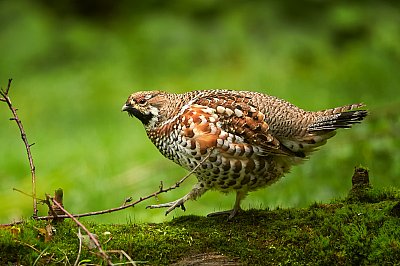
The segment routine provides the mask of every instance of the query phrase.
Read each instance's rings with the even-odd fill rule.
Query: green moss
[[[329,204],[316,203],[303,209],[251,210],[246,211],[228,222],[225,216],[209,218],[196,216],[183,216],[166,223],[154,224],[97,224],[83,221],[89,230],[97,236],[104,250],[124,250],[133,260],[154,265],[163,265],[177,262],[194,255],[208,253],[217,253],[245,264],[257,265],[272,264],[325,264],[344,265],[396,263],[400,260],[400,220],[392,214],[392,210],[399,200],[399,190],[393,188],[381,190],[369,189],[366,193],[370,200],[356,202],[354,197],[351,201],[347,199],[341,201],[337,200]],[[70,220],[54,225],[55,233],[47,243],[42,232],[46,226],[47,222],[27,220],[22,224],[0,230],[0,264],[5,265],[14,263],[28,265],[35,263],[39,265],[61,263],[73,264],[77,255],[79,244],[76,225]],[[104,264],[95,249],[90,250],[83,246],[80,261]],[[116,253],[110,253],[113,262],[128,261]]]

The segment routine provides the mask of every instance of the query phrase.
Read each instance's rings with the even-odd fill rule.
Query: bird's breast
[[[257,156],[260,152],[259,148],[248,143],[241,137],[226,131],[222,127],[218,117],[215,113],[211,112],[205,107],[200,108],[195,106],[186,110],[175,120],[162,126],[154,131],[148,132],[149,137],[162,154],[176,163],[189,170],[196,168],[195,173],[197,177],[206,187],[217,189],[221,191],[242,190],[253,190],[271,183],[283,174],[276,166],[272,156]]]

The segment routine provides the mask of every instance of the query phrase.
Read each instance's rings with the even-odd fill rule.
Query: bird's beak
[[[129,104],[124,104],[121,110],[121,112],[126,111],[127,111],[133,107]]]

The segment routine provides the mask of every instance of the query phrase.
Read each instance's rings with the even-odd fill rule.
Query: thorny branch
[[[17,114],[17,110],[12,104],[11,100],[9,96],[9,91],[11,87],[11,85],[12,79],[10,79],[9,78],[7,87],[5,90],[1,89],[0,94],[3,98],[0,98],[0,101],[5,102],[6,102],[9,108],[13,115],[13,118],[10,118],[10,120],[14,120],[17,124],[21,134],[21,137],[24,143],[26,149],[30,167],[32,184],[33,211],[33,218],[36,218],[38,215],[37,205],[36,190],[36,181],[35,166],[33,160],[33,158],[31,152],[31,146],[35,144],[34,143],[30,144],[29,143],[24,129],[22,123]]]

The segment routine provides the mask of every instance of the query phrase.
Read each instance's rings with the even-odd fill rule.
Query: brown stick
[[[162,182],[159,189],[159,190],[148,195],[144,197],[140,197],[139,199],[134,202],[125,205],[125,204],[119,207],[98,211],[71,215],[74,217],[78,217],[93,216],[102,214],[109,213],[125,209],[137,205],[137,204],[146,200],[153,197],[157,197],[159,194],[167,192],[177,188],[192,174],[208,159],[211,154],[212,150],[211,150],[207,156],[195,167],[186,175],[180,180],[173,185],[165,189],[163,187]],[[55,217],[51,216],[40,216],[35,219],[41,220],[45,220],[52,219]],[[69,218],[69,216],[65,215],[57,215],[57,218],[61,219],[62,218]]]
[[[53,198],[51,198],[54,204],[61,210],[70,218],[81,228],[86,232],[88,236],[91,240],[95,244],[104,260],[106,261],[108,265],[112,265],[112,263],[109,257],[103,249],[98,241],[88,229],[81,223],[71,214],[65,209],[64,209],[62,205]]]
[[[33,218],[36,218],[38,215],[37,205],[36,190],[36,182],[35,165],[34,165],[30,147],[35,143],[29,144],[26,133],[25,132],[22,123],[17,114],[17,109],[13,107],[11,100],[9,96],[9,92],[11,85],[12,79],[9,79],[7,88],[4,90],[0,89],[0,95],[4,98],[0,98],[1,101],[6,102],[14,117],[9,120],[14,120],[17,124],[21,134],[21,137],[25,145],[29,162],[31,174],[32,189],[33,207]]]
[[[76,218],[82,217],[99,215],[119,211],[131,207],[133,207],[139,203],[153,197],[157,197],[159,194],[167,192],[177,188],[196,170],[204,163],[204,161],[208,159],[211,154],[211,150],[210,153],[194,168],[186,175],[180,180],[173,185],[165,189],[163,187],[162,181],[158,191],[152,193],[144,197],[141,197],[137,200],[128,204],[123,204],[122,206],[105,210],[90,212],[79,214],[70,214]],[[69,218],[71,217],[67,215],[62,215],[58,214],[57,216],[40,216],[36,217],[36,220],[48,220],[56,218],[58,219]],[[17,221],[7,224],[1,224],[0,227],[4,227],[22,223],[24,221]],[[22,193],[26,195],[31,196],[25,193]],[[17,189],[13,190],[21,191]]]

